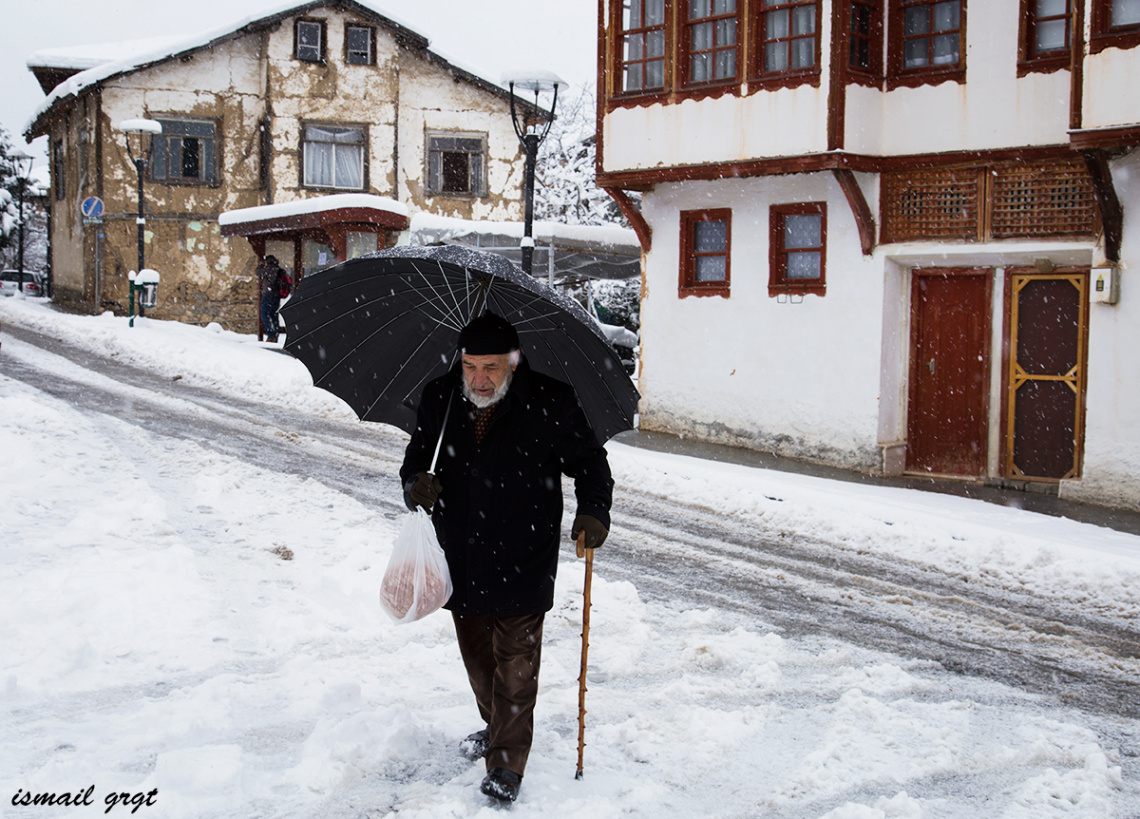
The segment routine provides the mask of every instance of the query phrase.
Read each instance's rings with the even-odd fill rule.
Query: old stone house
[[[328,0],[298,4],[269,16],[248,17],[230,26],[140,50],[124,45],[119,59],[82,61],[72,50],[38,52],[27,61],[48,95],[31,119],[26,137],[48,137],[51,169],[51,266],[56,302],[84,311],[126,310],[129,272],[137,268],[137,175],[120,122],[143,118],[161,123],[144,176],[144,263],[162,276],[154,317],[198,323],[215,321],[232,330],[253,331],[257,325],[254,273],[256,251],[273,253],[297,273],[394,243],[409,214],[423,212],[467,219],[520,219],[523,160],[511,120],[507,90],[432,53],[426,38],[360,2]],[[330,197],[330,206],[315,204],[307,218],[253,223],[257,233],[244,239],[240,224],[226,232],[218,223],[222,213]],[[95,196],[103,202],[102,224],[83,219],[80,206]]]

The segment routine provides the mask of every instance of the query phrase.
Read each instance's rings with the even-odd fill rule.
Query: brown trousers
[[[487,768],[502,767],[523,776],[533,738],[533,712],[537,696],[544,614],[509,617],[481,617],[453,613],[459,647],[481,717],[488,724],[489,746],[486,758]]]

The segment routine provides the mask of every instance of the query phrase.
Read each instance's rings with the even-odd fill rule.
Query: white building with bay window
[[[644,250],[640,378],[641,426],[863,470],[1034,488],[1077,499],[1140,508],[1140,372],[1129,355],[1140,344],[1140,289],[1140,159],[1140,0],[603,0],[600,16],[598,179],[633,221]],[[639,209],[628,192],[641,192]]]

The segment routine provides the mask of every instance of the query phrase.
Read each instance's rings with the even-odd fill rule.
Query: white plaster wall
[[[400,77],[400,173],[402,191],[409,191],[409,199],[419,207],[441,215],[475,219],[509,220],[522,218],[522,185],[524,168],[518,138],[513,128],[508,101],[465,82],[455,82],[441,65],[419,60],[413,65],[406,59]],[[487,140],[487,174],[488,196],[459,202],[450,197],[426,197],[426,136],[428,131],[451,131],[484,134]]]
[[[1116,48],[1109,48],[1086,58],[1084,69],[1085,73],[1082,127],[1088,129],[1111,126],[1134,125],[1140,118],[1140,82],[1135,81],[1140,75],[1140,48],[1123,50]]]
[[[646,257],[646,287],[641,316],[642,360],[641,364],[642,426],[869,469],[878,467],[877,426],[882,297],[882,269],[861,254],[854,218],[838,185],[828,173],[755,180],[735,180],[663,186],[645,196],[642,209],[654,231],[653,249]],[[772,203],[827,201],[827,296],[805,296],[801,304],[779,303],[768,295],[768,209]],[[727,207],[732,209],[731,297],[678,297],[680,210]]]
[[[603,145],[606,169],[613,170],[696,164],[704,162],[730,162],[745,159],[826,151],[827,100],[825,91],[805,85],[794,88],[758,93],[744,97],[728,94],[715,98],[687,99],[678,104],[619,108],[608,114],[603,120]]]
[[[1134,153],[1111,163],[1115,185],[1123,206],[1125,217],[1120,298],[1116,305],[1092,304],[1089,310],[1088,372],[1084,466],[1082,481],[1064,483],[1061,496],[1140,509],[1140,366],[1136,360],[1140,348],[1140,158]]]
[[[983,58],[981,53],[967,66],[967,84],[947,82],[936,86],[894,89],[882,96],[882,141],[878,149],[866,142],[849,144],[847,150],[891,155],[991,149],[1029,145],[1054,145],[1067,143],[1069,83],[1067,70],[1016,78],[1016,65],[1002,60],[992,64]],[[856,114],[854,121],[848,123],[849,133],[860,128],[860,115]]]

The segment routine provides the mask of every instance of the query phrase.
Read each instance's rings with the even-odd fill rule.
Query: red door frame
[[[987,471],[989,443],[990,371],[991,358],[993,269],[989,268],[917,268],[912,271],[911,294],[911,328],[909,345],[910,361],[908,391],[906,471],[922,474],[976,479],[985,477]],[[970,457],[962,457],[960,462],[965,469],[957,468],[952,471],[934,471],[938,464],[930,464],[932,453],[918,451],[918,445],[931,435],[930,429],[923,434],[916,433],[923,418],[919,411],[920,379],[924,378],[920,368],[929,365],[920,359],[920,343],[923,338],[924,301],[920,292],[924,281],[932,279],[960,279],[972,277],[982,280],[981,307],[978,314],[981,323],[976,340],[980,372],[978,376],[980,404],[975,443],[977,452]]]

